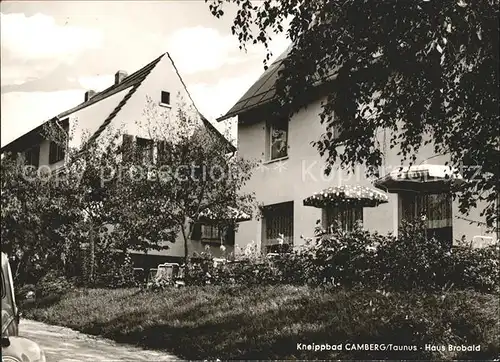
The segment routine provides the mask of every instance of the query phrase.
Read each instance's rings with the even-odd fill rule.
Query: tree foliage
[[[144,114],[144,121],[137,126],[157,145],[158,150],[154,164],[144,161],[143,154],[135,152],[130,157],[126,156],[125,166],[136,170],[134,177],[141,182],[127,182],[130,191],[129,206],[133,205],[133,210],[141,224],[137,234],[142,233],[144,229],[150,230],[154,233],[160,233],[165,230],[172,232],[170,240],[175,241],[175,235],[182,235],[186,259],[190,254],[188,247],[194,228],[194,224],[198,222],[203,211],[208,209],[217,215],[222,215],[229,206],[252,214],[254,207],[254,195],[242,192],[241,188],[250,177],[254,165],[252,161],[243,159],[229,149],[227,140],[209,129],[203,123],[197,111],[187,106],[180,98],[178,107],[174,115],[158,107],[152,99],[148,99]],[[160,221],[166,223],[162,227],[158,227]],[[159,235],[151,235],[152,239],[157,239]],[[237,226],[234,221],[231,226]]]
[[[68,276],[81,276],[83,272],[93,281],[104,280],[103,269],[112,279],[119,270],[109,270],[115,263],[106,256],[116,255],[120,261],[130,251],[144,252],[169,248],[180,233],[183,237],[186,258],[193,227],[201,212],[207,208],[216,213],[229,206],[243,209],[251,213],[253,195],[240,193],[240,189],[250,176],[253,163],[229,154],[227,140],[211,131],[200,121],[199,114],[180,101],[178,111],[163,111],[149,98],[136,128],[147,144],[141,146],[139,138],[133,140],[124,125],[117,128],[110,125],[95,141],[92,137],[83,140],[84,149],[72,149],[67,139],[73,137],[53,121],[43,128],[45,137],[67,148],[65,165],[55,171],[26,165],[23,158],[16,154],[4,154],[2,158],[2,219],[2,249],[15,259],[16,270],[27,275],[20,277],[19,283],[29,282],[34,283],[50,269],[58,270]]]
[[[437,1],[301,0],[252,2],[248,0],[208,0],[212,15],[219,17],[224,15],[223,7],[231,3],[238,8],[231,29],[243,45],[250,43],[263,43],[267,48],[273,35],[286,31],[293,45],[285,60],[276,89],[278,109],[291,115],[319,94],[326,94],[320,117],[327,130],[314,145],[330,166],[339,161],[344,166],[366,164],[370,173],[377,173],[385,152],[375,137],[380,130],[388,131],[390,148],[396,148],[404,161],[414,162],[420,148],[430,142],[436,154],[450,155],[450,164],[457,167],[468,180],[475,174],[479,165],[481,171],[472,181],[452,191],[459,197],[461,209],[464,213],[481,202],[488,225],[493,226],[498,218],[498,210],[500,134],[498,110],[499,26],[498,18],[500,5],[498,0],[471,1],[467,0],[451,0]],[[338,136],[333,128],[341,129]],[[285,24],[289,21],[289,28],[285,31]],[[269,50],[265,62],[270,59]]]
[[[2,188],[1,193],[1,228],[2,250],[12,258],[14,278],[18,281],[34,283],[49,267],[63,269],[67,263],[64,255],[68,254],[70,248],[68,236],[72,225],[78,223],[80,218],[77,210],[73,208],[71,202],[56,184],[48,181],[50,176],[39,172],[33,167],[25,167],[16,155],[10,154],[4,154],[1,161]]]

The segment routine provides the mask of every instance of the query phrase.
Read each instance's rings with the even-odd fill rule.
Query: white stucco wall
[[[255,192],[257,200],[266,205],[290,201],[294,201],[294,245],[303,243],[299,235],[312,236],[316,220],[321,219],[321,209],[303,206],[303,200],[314,193],[330,186],[346,184],[357,184],[373,187],[371,181],[365,177],[365,169],[361,166],[356,168],[351,175],[337,166],[328,177],[324,175],[324,163],[315,147],[311,146],[312,141],[319,140],[326,127],[320,124],[319,117],[321,101],[317,101],[293,116],[289,122],[288,145],[288,157],[280,171],[278,162],[266,163],[267,170],[257,169],[243,191],[248,192]],[[252,113],[240,115],[238,126],[238,152],[244,158],[261,160],[265,157],[266,137],[266,114]],[[363,208],[364,227],[368,230],[384,233],[397,233],[398,221],[398,195],[389,193],[389,203],[373,208]],[[458,201],[453,201],[453,235],[455,240],[464,236],[470,240],[477,235],[487,235],[484,227],[479,228],[462,219],[458,209]],[[243,247],[254,239],[260,246],[262,231],[262,221],[255,219],[250,221],[240,223],[236,236],[236,245]],[[402,164],[397,148],[391,150],[388,144],[390,137],[382,131],[378,135],[379,142],[387,144],[384,166],[381,171],[381,175],[388,173]],[[416,163],[443,164],[449,157],[435,155],[432,145],[427,145],[420,150]],[[467,217],[474,220],[485,221],[479,214],[479,209],[474,209]]]

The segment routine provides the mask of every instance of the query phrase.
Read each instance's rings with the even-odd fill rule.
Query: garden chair
[[[179,269],[179,264],[177,263],[166,263],[158,265],[158,269],[157,274],[156,276],[157,280],[162,280],[173,284],[177,276]]]
[[[478,235],[477,235],[473,237],[472,246],[472,247],[477,248],[486,247],[494,244],[494,238],[490,236]]]
[[[157,268],[153,268],[149,269],[149,272],[147,277],[147,281],[148,283],[154,281],[156,277],[158,270]]]
[[[133,268],[133,270],[134,280],[137,284],[142,285],[146,282],[145,277],[144,269],[142,268]]]

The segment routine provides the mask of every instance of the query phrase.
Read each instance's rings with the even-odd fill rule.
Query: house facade
[[[79,149],[83,146],[82,140],[100,142],[104,140],[105,130],[120,130],[126,140],[134,143],[138,147],[151,144],[148,128],[144,123],[148,122],[143,114],[148,98],[166,114],[169,122],[175,124],[179,98],[194,112],[193,117],[198,117],[200,124],[218,137],[224,137],[209,121],[198,112],[180,75],[170,55],[165,53],[142,68],[129,75],[124,71],[116,71],[115,82],[108,88],[98,93],[91,90],[82,95],[82,103],[73,108],[61,113],[55,117],[3,147],[2,152],[14,152],[23,153],[28,163],[37,167],[56,170],[64,165],[67,157],[65,147],[43,137],[43,126],[48,122],[56,122],[69,133],[68,147]],[[138,267],[144,264],[146,258],[152,266],[165,262],[179,261],[184,258],[184,248],[181,235],[174,241],[162,241],[170,249],[159,251],[150,251],[146,257],[141,253],[132,253]],[[220,232],[216,226],[200,225],[195,240],[190,241],[189,254],[204,251],[206,245],[221,245]],[[231,251],[234,243],[234,237],[230,234],[226,240],[226,251]],[[221,250],[216,247],[211,249],[216,256]],[[235,148],[228,140],[224,139],[228,145],[228,149]],[[151,150],[153,154],[158,150]]]
[[[292,247],[305,242],[301,236],[312,237],[316,221],[321,220],[323,226],[328,226],[332,220],[350,220],[361,219],[366,230],[398,234],[402,220],[426,214],[427,229],[434,235],[453,241],[464,237],[478,245],[497,242],[497,235],[486,228],[484,217],[480,216],[481,204],[467,215],[460,214],[458,201],[453,201],[445,188],[435,188],[432,183],[422,185],[423,190],[418,192],[404,188],[387,193],[388,202],[375,207],[361,207],[340,211],[329,208],[319,208],[304,206],[303,201],[315,193],[330,187],[350,185],[358,185],[373,188],[375,179],[368,179],[362,166],[347,170],[335,165],[329,176],[324,175],[325,161],[311,142],[318,141],[327,128],[320,123],[321,97],[313,101],[289,119],[273,119],[268,106],[275,94],[275,83],[283,58],[282,54],[262,75],[233,107],[219,121],[237,116],[238,132],[238,153],[245,158],[259,160],[260,164],[245,187],[245,192],[255,192],[257,200],[262,206],[262,216],[239,224],[235,238],[237,246],[242,247],[255,240],[263,252],[273,252],[281,238]],[[399,149],[389,147],[390,134],[382,129],[376,136],[384,155],[380,175],[385,175],[405,165],[397,154]],[[420,150],[415,163],[420,169],[431,168],[444,168],[448,157],[434,154],[433,145],[429,144]],[[470,220],[479,221],[479,224],[471,224]]]

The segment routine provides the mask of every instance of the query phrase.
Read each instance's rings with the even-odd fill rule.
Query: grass
[[[52,324],[63,325],[83,332],[155,349],[166,350],[185,359],[317,359],[437,359],[485,359],[495,357],[499,352],[499,308],[497,296],[465,292],[450,292],[443,296],[416,292],[412,293],[384,295],[375,291],[331,290],[316,288],[284,286],[241,288],[213,287],[189,287],[158,292],[144,292],[137,289],[109,290],[79,290],[70,293],[54,304],[25,310],[26,317]],[[402,345],[415,344],[418,348],[417,352],[344,351],[323,351],[297,350],[297,343],[335,344],[356,343],[389,343]],[[481,345],[481,352],[462,353],[438,352],[427,352],[420,348],[426,343],[437,345]]]

